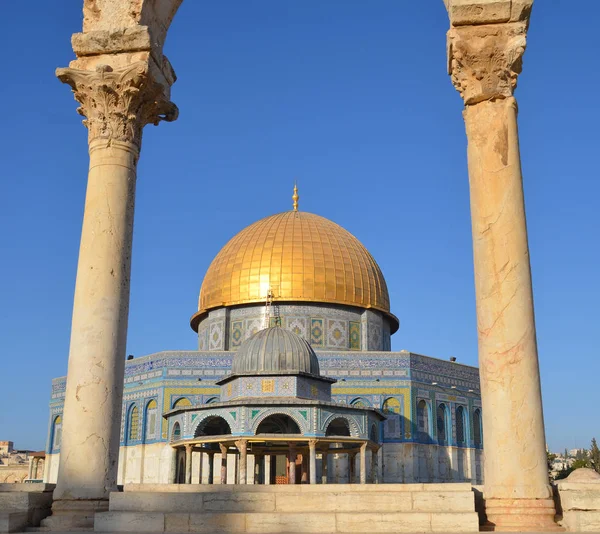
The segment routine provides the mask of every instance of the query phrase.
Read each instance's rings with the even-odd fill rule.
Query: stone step
[[[25,511],[42,508],[48,508],[51,506],[52,498],[52,493],[22,492],[0,492],[0,511],[8,510],[15,511]]]
[[[212,485],[204,484],[128,484],[123,487],[123,493],[151,492],[170,493],[246,493],[250,492],[263,493],[283,493],[287,492],[296,493],[315,493],[336,491],[351,492],[383,492],[387,493],[394,492],[426,492],[433,491],[456,492],[471,492],[473,486],[469,483],[431,483],[397,484],[326,484],[266,485],[216,484]]]
[[[28,523],[28,512],[26,511],[14,510],[12,511],[4,510],[0,512],[0,533],[22,532]]]
[[[331,512],[379,513],[402,512],[474,512],[476,508],[473,491],[408,491],[400,492],[346,491],[341,487],[336,490],[313,492],[257,492],[253,491],[186,493],[140,492],[111,493],[109,511],[114,512],[157,512],[168,513],[221,512],[291,512],[311,513],[316,510]]]
[[[373,534],[407,532],[456,532],[478,532],[479,528],[477,514],[473,512],[440,513],[436,512],[390,512],[386,513],[358,512],[314,512],[310,513],[288,512],[225,512],[179,513],[109,511],[95,514],[95,531],[111,533],[124,532],[169,532],[182,534],[189,532],[212,534],[226,533],[231,534],[237,533],[274,534],[286,533],[290,534],[311,533],[335,534],[366,533]]]

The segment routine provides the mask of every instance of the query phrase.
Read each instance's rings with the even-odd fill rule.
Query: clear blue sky
[[[216,2],[186,0],[174,22],[165,49],[179,77],[172,94],[181,111],[178,122],[146,127],[138,180],[128,352],[137,355],[170,349],[195,349],[196,339],[188,324],[207,265],[228,239],[245,226],[267,215],[291,208],[292,180],[299,179],[301,209],[329,217],[355,234],[377,259],[387,279],[394,312],[402,321],[392,347],[476,365],[477,353],[465,132],[461,116],[462,104],[446,73],[445,34],[449,24],[442,1],[284,0],[231,0]],[[86,133],[68,87],[54,79],[54,68],[66,66],[73,57],[69,36],[81,28],[80,1],[64,2],[7,2],[3,9],[4,78],[0,90],[4,105],[0,135],[0,247],[0,439],[13,439],[17,447],[42,449],[45,443],[51,378],[66,374],[73,293],[87,172]],[[568,2],[536,0],[523,73],[519,80],[520,128],[547,435],[551,448],[588,446],[593,435],[600,439],[598,400],[600,312],[598,199],[600,195],[598,155],[600,148],[598,1],[581,0],[575,9],[567,9]]]

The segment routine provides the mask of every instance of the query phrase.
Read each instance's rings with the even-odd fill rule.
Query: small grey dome
[[[233,359],[232,374],[264,373],[308,373],[314,375],[320,375],[319,363],[316,354],[308,342],[299,336],[279,326],[275,326],[259,331],[248,339],[241,345]]]

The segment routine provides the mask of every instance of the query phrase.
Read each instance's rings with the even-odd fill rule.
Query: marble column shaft
[[[176,108],[164,100],[164,87],[154,82],[146,63],[138,62],[116,70],[106,65],[98,66],[95,71],[72,69],[57,69],[57,77],[71,86],[88,130],[90,161],[75,289],[58,480],[54,495],[53,512],[75,508],[79,514],[86,506],[89,511],[107,509],[109,492],[116,490],[117,470],[122,412],[122,400],[129,298],[136,174],[143,127],[147,124],[176,118]]]
[[[289,470],[288,476],[289,478],[288,483],[291,485],[296,484],[296,450],[295,446],[289,446],[288,463],[288,472]]]
[[[236,446],[239,452],[239,484],[247,484],[247,447],[248,443],[247,440],[240,440],[236,442]]]
[[[526,44],[527,19],[517,22],[454,27],[448,32],[449,69],[454,83],[465,103],[464,116],[468,142],[468,157],[480,371],[485,457],[485,495],[488,519],[496,526],[496,530],[552,528],[554,512],[547,472],[544,427],[531,278],[517,123],[517,106],[513,94],[522,65],[521,60]]]
[[[227,472],[228,450],[228,446],[221,444],[219,444],[221,455],[221,461],[220,484],[227,484]]]
[[[366,456],[367,444],[363,443],[360,448],[360,484],[367,484],[367,475]]]
[[[185,484],[191,484],[192,480],[192,459],[193,449],[192,445],[185,445]]]
[[[316,453],[316,448],[317,440],[309,440],[309,480],[310,484],[317,484],[317,474]]]
[[[328,482],[328,453],[324,452],[323,454],[322,452],[322,484],[327,484]]]

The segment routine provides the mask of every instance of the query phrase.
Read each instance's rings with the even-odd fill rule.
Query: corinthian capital
[[[448,33],[448,68],[454,85],[461,95],[466,105],[473,104],[486,100],[513,96],[517,83],[517,78],[522,70],[522,59],[526,46],[526,22],[506,23],[452,27]]]
[[[86,118],[82,123],[88,128],[89,140],[103,139],[127,142],[140,146],[143,127],[148,124],[157,125],[161,120],[172,121],[178,117],[178,108],[165,97],[164,87],[153,79],[145,62],[137,62],[126,67],[113,70],[110,66],[100,65],[93,71],[65,68],[57,69],[56,74],[61,81],[71,86],[76,100],[82,105],[76,111]]]

